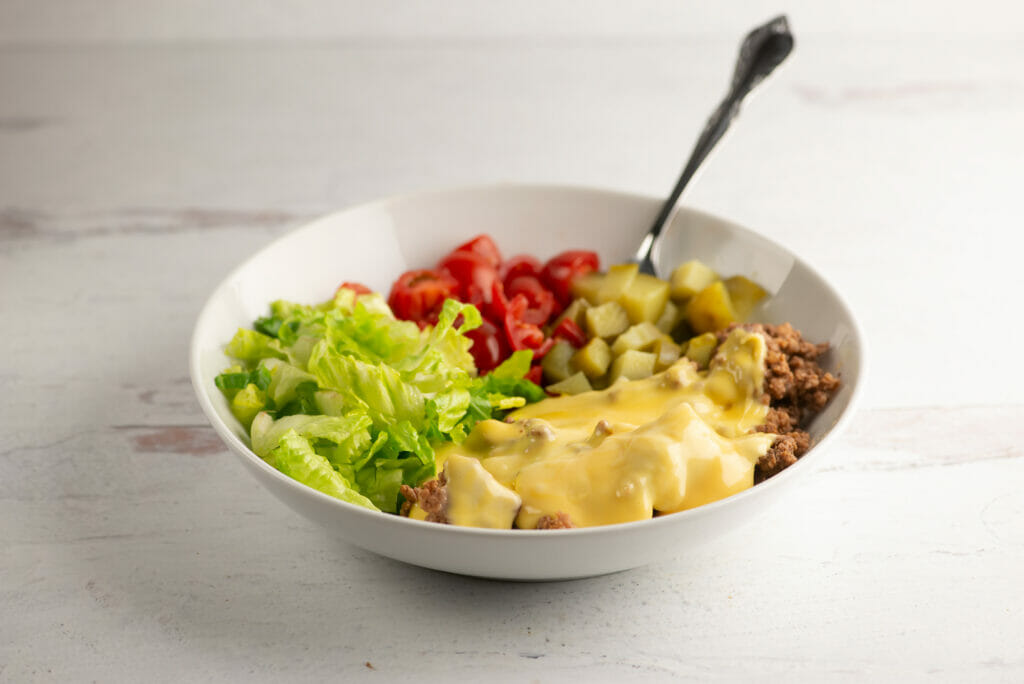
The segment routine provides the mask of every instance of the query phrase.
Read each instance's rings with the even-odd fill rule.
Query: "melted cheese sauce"
[[[768,407],[762,400],[765,348],[762,336],[738,329],[731,332],[704,373],[685,358],[662,373],[643,380],[618,383],[605,390],[547,399],[511,413],[507,422],[481,421],[461,445],[447,445],[438,451],[438,463],[444,465],[448,479],[448,518],[453,524],[486,527],[508,527],[533,528],[543,516],[566,513],[577,528],[647,519],[656,514],[677,512],[715,501],[753,486],[754,465],[774,441],[775,434],[751,432],[766,419]]]

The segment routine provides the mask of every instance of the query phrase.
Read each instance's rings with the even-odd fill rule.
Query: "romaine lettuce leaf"
[[[266,460],[277,469],[290,477],[319,491],[344,501],[375,510],[379,510],[369,499],[358,492],[331,465],[326,458],[315,452],[308,440],[299,436],[294,429],[289,429],[281,437],[277,445],[269,453]]]
[[[418,352],[390,361],[401,372],[402,377],[428,395],[444,391],[454,385],[465,388],[475,369],[473,358],[469,351],[472,341],[463,334],[480,326],[482,320],[478,310],[473,306],[450,299],[445,301],[437,323],[433,327]],[[462,324],[456,328],[455,323],[461,316]]]
[[[299,385],[308,382],[315,382],[315,378],[294,365],[276,358],[269,358],[260,361],[257,371],[264,371],[269,381],[266,386],[260,388],[266,390],[269,398],[273,401],[275,406],[281,407],[296,399],[296,390]]]
[[[348,408],[364,408],[370,416],[377,427],[383,429],[402,421],[408,421],[418,429],[424,426],[425,411],[423,394],[414,386],[403,381],[398,371],[385,364],[372,364],[333,351],[326,340],[321,340],[314,348],[309,361],[308,368],[320,387],[336,391],[342,395]]]
[[[313,307],[279,300],[270,306],[270,315],[255,322],[256,330],[240,330],[228,347],[228,354],[243,363],[218,376],[217,384],[229,399],[243,396],[236,414],[245,425],[250,421],[253,451],[286,473],[328,494],[391,512],[397,511],[401,484],[417,485],[437,474],[433,443],[463,440],[475,423],[546,396],[540,388],[522,378],[530,369],[531,352],[518,352],[487,376],[477,377],[466,332],[482,324],[475,306],[446,300],[436,325],[422,332],[416,324],[396,319],[380,295],[358,295],[343,288],[329,301]]]
[[[240,328],[226,347],[226,355],[244,362],[251,367],[264,358],[278,358],[283,359],[287,356],[281,347],[280,341],[256,331]]]
[[[251,429],[251,440],[253,451],[262,458],[266,459],[271,451],[278,443],[283,435],[290,430],[314,444],[321,442],[329,443],[329,453],[323,453],[329,460],[350,463],[356,460],[369,447],[372,440],[369,429],[372,424],[371,419],[363,412],[355,411],[340,417],[326,416],[292,415],[274,420],[267,412],[259,413],[253,421]],[[318,452],[324,452],[319,447],[315,447]]]

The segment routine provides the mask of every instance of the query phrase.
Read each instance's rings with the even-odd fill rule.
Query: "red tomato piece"
[[[502,263],[499,269],[499,275],[503,283],[507,286],[510,281],[518,276],[528,276],[539,277],[542,269],[542,263],[537,259],[528,255],[517,255]]]
[[[458,250],[445,257],[438,265],[438,269],[452,277],[458,284],[457,292],[461,300],[472,304],[483,311],[491,301],[493,294],[493,285],[498,279],[496,267],[485,257],[475,252]]]
[[[504,325],[509,344],[514,351],[526,349],[537,350],[545,341],[545,335],[538,325],[525,322],[521,318],[528,306],[528,300],[521,294],[514,297],[509,301],[504,318]]]
[[[499,249],[491,238],[487,234],[482,234],[455,248],[452,252],[472,252],[484,258],[496,270],[502,261]]]
[[[543,358],[550,350],[553,347],[555,340],[549,337],[545,339],[539,347],[533,350],[533,361],[536,362]]]
[[[505,293],[501,280],[496,280],[492,285],[491,301],[482,311],[483,315],[501,327],[503,324],[509,301]]]
[[[540,385],[542,381],[542,369],[540,365],[532,366],[530,370],[524,377],[535,384]]]
[[[346,281],[341,284],[336,290],[347,289],[352,290],[358,295],[372,294],[372,290],[368,287],[358,282],[354,282]]]
[[[518,295],[525,296],[529,305],[519,318],[524,322],[540,326],[546,324],[549,319],[556,309],[560,310],[553,294],[543,286],[537,277],[526,275],[522,275],[505,282],[505,292],[507,297],[513,298]]]
[[[572,281],[578,277],[599,269],[599,260],[596,252],[584,250],[570,250],[559,254],[549,260],[542,269],[541,278],[543,282],[554,294],[560,303],[564,306],[568,305],[572,299],[571,288]]]
[[[481,326],[465,334],[473,343],[469,350],[473,357],[478,370],[482,373],[489,372],[498,366],[510,353],[504,332],[488,320],[484,319]]]
[[[394,283],[388,298],[388,303],[397,317],[422,323],[436,321],[437,315],[446,299],[456,294],[459,283],[448,274],[429,269],[419,269],[405,272]]]
[[[587,341],[587,336],[577,323],[569,318],[564,318],[553,330],[550,337],[564,339],[577,348],[584,346]]]

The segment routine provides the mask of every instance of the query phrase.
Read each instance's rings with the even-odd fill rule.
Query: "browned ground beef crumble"
[[[756,324],[734,325],[718,333],[719,342],[723,341],[731,329],[738,327],[761,334],[766,341],[767,350],[766,359],[765,397],[770,407],[766,422],[756,429],[761,432],[775,433],[779,435],[767,452],[759,461],[755,470],[755,484],[767,479],[792,464],[810,448],[810,436],[804,429],[814,415],[820,412],[839,388],[840,379],[820,367],[816,359],[830,348],[828,343],[816,344],[807,341],[788,322],[780,325]]]
[[[563,512],[558,512],[557,514],[545,516],[540,519],[535,528],[539,530],[554,529],[568,529],[574,527],[568,515]]]
[[[401,485],[400,492],[406,500],[403,504],[399,514],[407,517],[412,505],[416,504],[427,513],[426,520],[430,522],[447,523],[448,521],[445,513],[447,502],[446,477],[443,471],[436,480],[430,480],[415,488],[405,485]]]
[[[719,345],[733,328],[739,327],[763,335],[767,346],[764,401],[770,405],[766,422],[755,429],[760,432],[774,433],[778,435],[766,454],[760,458],[755,470],[755,484],[763,481],[796,462],[810,447],[809,433],[803,429],[816,414],[820,412],[839,388],[840,379],[818,366],[817,359],[829,349],[828,343],[816,344],[807,341],[788,322],[780,325],[760,324],[735,324],[717,333]],[[445,512],[447,502],[446,479],[443,472],[438,478],[415,488],[402,484],[401,493],[406,499],[400,514],[407,516],[414,503],[427,512],[426,521],[448,523]],[[566,529],[574,527],[567,513],[561,512],[540,518],[536,529]]]

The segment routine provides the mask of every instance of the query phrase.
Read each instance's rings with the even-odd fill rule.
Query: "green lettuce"
[[[254,365],[264,358],[288,358],[281,347],[280,341],[257,331],[240,328],[227,346],[226,351],[227,355],[244,363],[248,366]]]
[[[269,453],[266,459],[273,466],[290,477],[321,492],[347,502],[374,510],[378,510],[371,500],[354,489],[330,463],[325,457],[315,452],[309,441],[301,437],[293,430],[288,430],[281,437],[277,445]]]
[[[396,319],[380,294],[360,295],[343,288],[331,300],[312,307],[281,300],[271,303],[269,315],[255,320],[254,330],[240,330],[228,345],[226,354],[240,362],[217,377],[216,384],[232,402],[232,409],[244,425],[251,423],[251,443],[256,454],[293,478],[339,499],[390,512],[398,511],[401,485],[418,485],[436,474],[435,445],[449,441],[460,442],[478,421],[503,417],[505,412],[545,397],[543,390],[523,378],[530,368],[531,352],[517,352],[491,373],[478,378],[465,333],[479,326],[482,319],[475,306],[446,300],[435,326],[422,331],[415,323]]]

